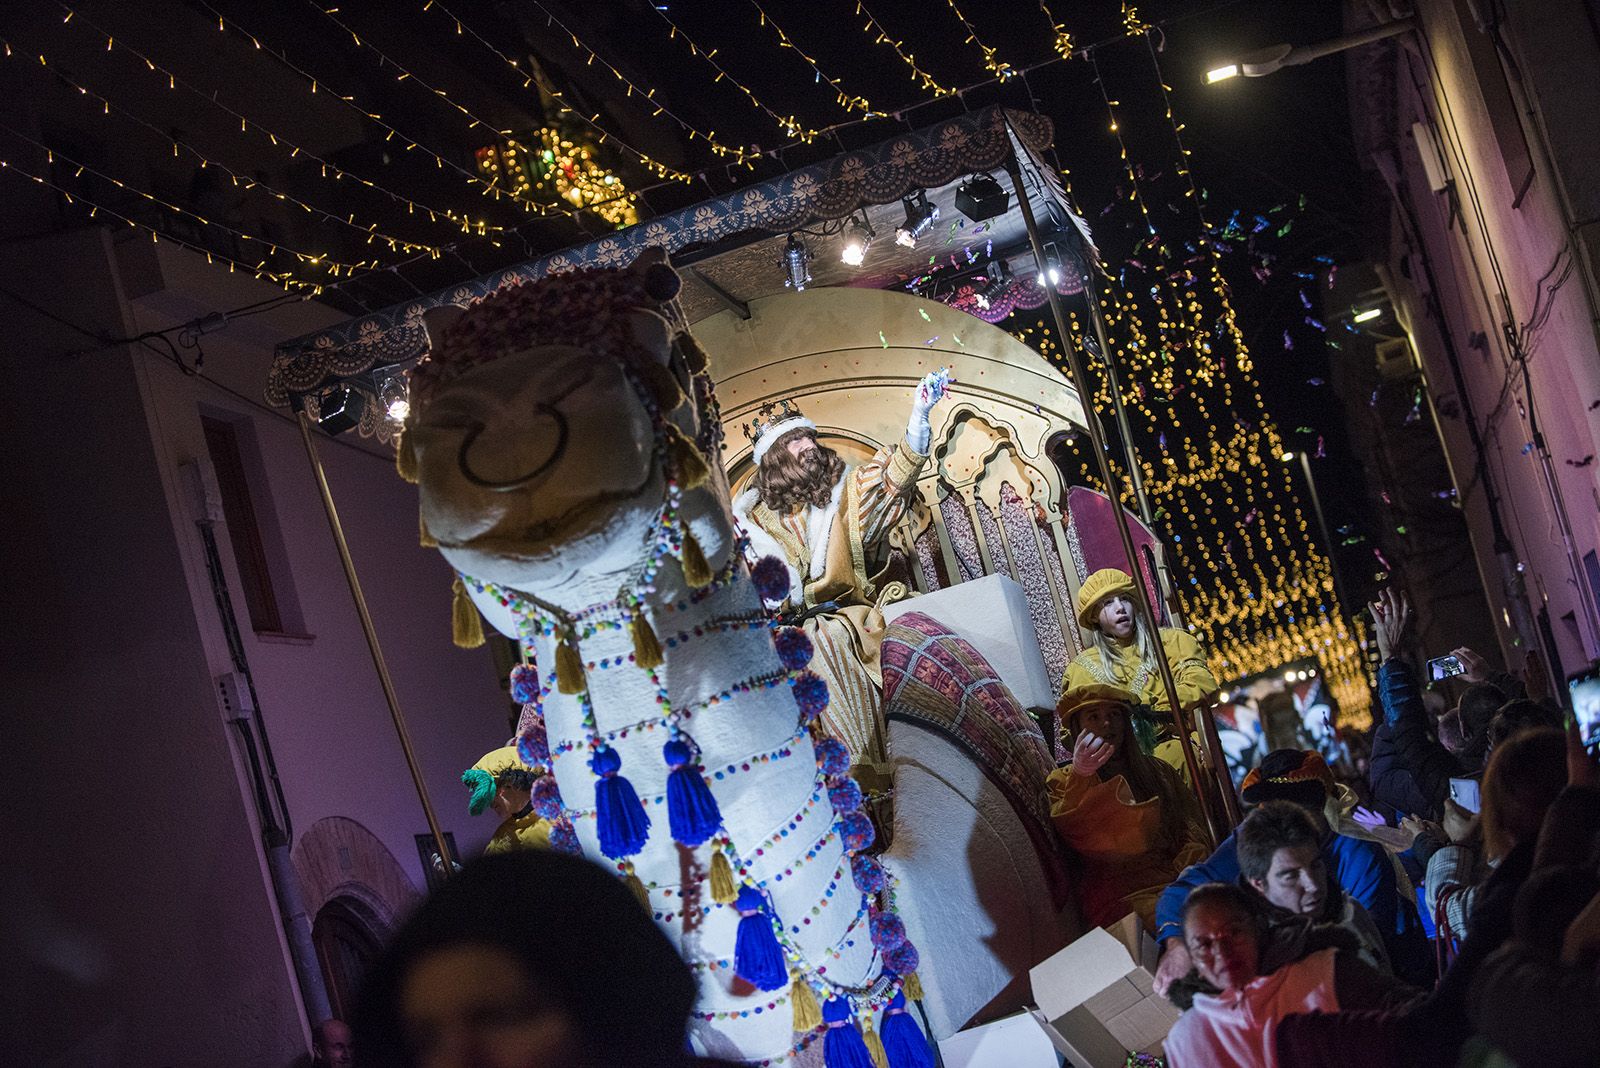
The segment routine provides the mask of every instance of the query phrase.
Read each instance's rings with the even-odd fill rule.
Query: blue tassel
[[[933,1055],[923,1032],[908,1012],[904,994],[897,991],[887,1007],[879,1029],[890,1068],[934,1068]]]
[[[589,764],[598,778],[595,789],[597,829],[601,851],[608,858],[619,859],[638,853],[646,842],[651,822],[630,782],[619,774],[621,759],[614,749],[606,747],[595,750]]]
[[[735,906],[741,916],[737,929],[735,951],[735,973],[761,990],[770,991],[780,989],[789,982],[787,965],[765,908],[765,898],[757,888],[747,885],[740,890]]]
[[[823,1005],[823,1016],[827,1029],[824,1041],[824,1060],[826,1068],[876,1068],[862,1036],[854,1023],[849,1002],[844,998],[832,998]]]
[[[694,755],[688,743],[675,737],[663,746],[663,758],[671,770],[667,782],[667,800],[670,832],[673,839],[686,846],[695,847],[710,839],[718,830],[722,821],[718,804],[707,783],[700,767],[693,762]]]

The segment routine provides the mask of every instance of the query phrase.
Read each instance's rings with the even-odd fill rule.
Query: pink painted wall
[[[412,835],[428,830],[401,755],[294,424],[257,406],[274,340],[312,330],[336,316],[306,303],[241,321],[205,339],[205,375],[189,378],[146,349],[115,346],[84,356],[63,355],[96,343],[8,301],[10,386],[0,392],[0,434],[12,472],[0,485],[0,555],[9,576],[0,614],[5,736],[0,748],[0,819],[11,858],[1,869],[0,999],[24,1011],[0,1024],[8,1062],[47,1065],[280,1065],[305,1050],[304,1020],[259,843],[254,805],[235,737],[222,718],[211,680],[231,667],[179,465],[206,454],[199,413],[238,419],[259,448],[263,479],[255,503],[283,543],[281,582],[291,583],[308,638],[267,640],[252,633],[227,537],[221,546],[261,704],[297,834],[325,816],[347,816],[372,832],[419,888],[424,883]],[[466,815],[459,772],[508,736],[507,707],[488,652],[456,650],[449,641],[449,570],[436,553],[416,546],[415,489],[396,478],[387,447],[323,442],[320,448],[435,807],[466,855],[477,853],[493,827]],[[109,335],[124,336],[270,297],[274,291],[165,244],[114,241],[98,228],[12,244],[0,253],[0,281],[59,317]]]
[[[1404,189],[1415,209],[1415,225],[1436,271],[1443,322],[1429,315],[1422,298],[1423,274],[1407,234],[1410,224],[1396,206],[1390,241],[1390,294],[1418,350],[1437,408],[1507,663],[1521,663],[1518,635],[1501,614],[1507,603],[1481,486],[1475,484],[1468,436],[1462,419],[1448,415],[1459,401],[1440,333],[1448,331],[1460,356],[1467,392],[1486,441],[1489,466],[1533,614],[1547,606],[1557,654],[1568,673],[1600,654],[1593,604],[1569,557],[1553,501],[1564,502],[1577,557],[1600,548],[1600,460],[1600,372],[1592,285],[1579,264],[1562,279],[1568,236],[1561,189],[1574,170],[1592,170],[1593,162],[1550,151],[1534,85],[1507,74],[1463,2],[1432,0],[1417,4],[1427,47],[1353,54],[1353,101],[1362,148],[1389,182],[1394,205]],[[1522,40],[1514,23],[1502,29],[1523,70],[1541,66],[1542,76],[1577,93],[1595,93],[1593,73],[1600,60],[1592,29],[1562,57],[1549,56],[1537,42]],[[1451,197],[1431,190],[1410,128],[1427,119],[1439,129],[1458,207],[1453,222]],[[1530,393],[1502,332],[1507,315],[1495,289],[1493,250],[1517,325],[1526,328]],[[1530,403],[1553,458],[1554,494],[1531,446]],[[1519,195],[1513,131],[1520,131],[1532,161],[1533,182]],[[1372,99],[1385,69],[1394,79],[1391,100]],[[1497,115],[1490,109],[1498,85],[1510,94],[1510,109]],[[1540,18],[1582,7],[1555,0]],[[1386,109],[1381,120],[1361,115],[1363,107]],[[1519,638],[1538,644],[1532,629]]]

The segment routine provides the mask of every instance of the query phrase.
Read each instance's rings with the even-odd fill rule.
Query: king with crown
[[[830,701],[823,715],[823,728],[850,748],[853,763],[878,763],[884,759],[880,724],[882,675],[879,660],[885,618],[875,601],[878,586],[867,571],[868,559],[910,508],[931,443],[930,412],[953,380],[946,368],[926,375],[917,387],[904,441],[879,450],[870,461],[849,469],[837,452],[818,442],[815,424],[787,401],[763,408],[746,434],[753,438],[757,471],[749,486],[734,500],[734,510],[757,558],[772,555],[787,563],[791,588],[786,602],[768,605],[806,631],[815,651],[810,667],[829,683]]]

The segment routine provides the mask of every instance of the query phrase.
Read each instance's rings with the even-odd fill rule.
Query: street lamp
[[[1285,67],[1302,65],[1323,57],[1401,34],[1416,29],[1415,18],[1405,18],[1386,23],[1351,34],[1310,45],[1297,46],[1277,44],[1245,54],[1207,70],[1206,83],[1212,84],[1242,75],[1246,77],[1265,77]]]
[[[1298,457],[1308,488],[1310,498],[1321,536],[1327,548],[1327,554],[1334,585],[1335,596],[1341,604],[1345,604],[1344,586],[1341,581],[1334,543],[1325,518],[1309,461],[1309,455],[1303,451],[1298,453],[1285,450],[1279,458],[1285,463],[1290,463]]]

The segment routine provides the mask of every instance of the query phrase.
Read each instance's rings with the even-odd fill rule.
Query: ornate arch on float
[[[320,819],[298,837],[290,856],[300,877],[307,914],[314,916],[328,903],[341,897],[355,900],[382,931],[375,932],[386,936],[421,901],[421,895],[386,846],[362,824],[346,817],[334,816]]]
[[[748,319],[730,309],[698,321],[695,332],[709,355],[725,426],[724,461],[736,494],[753,474],[752,444],[742,429],[765,403],[788,398],[819,426],[819,437],[853,463],[902,438],[910,397],[922,375],[943,365],[951,368],[959,383],[933,415],[933,458],[920,481],[921,503],[894,534],[891,543],[908,558],[912,587],[924,593],[988,574],[1006,574],[1023,586],[1046,667],[1057,679],[1083,643],[1071,608],[1082,574],[1066,513],[1067,489],[1048,449],[1055,436],[1084,427],[1084,409],[1074,387],[1041,355],[998,327],[943,304],[896,290],[834,287],[768,297],[748,302]]]

